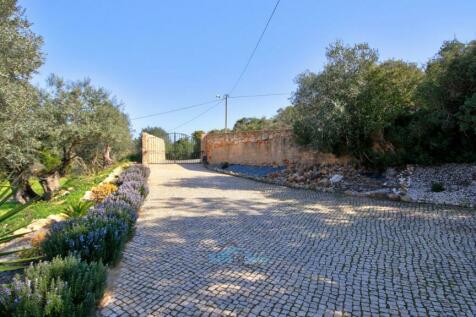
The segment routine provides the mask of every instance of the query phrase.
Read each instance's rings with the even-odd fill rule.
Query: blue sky
[[[67,79],[91,78],[94,84],[105,87],[124,103],[125,111],[133,118],[211,100],[217,95],[229,91],[238,77],[274,5],[275,0],[203,0],[199,1],[171,0],[87,0],[75,1],[53,0],[19,0],[33,26],[33,30],[44,37],[46,61],[33,82],[42,85],[49,73],[56,73]],[[476,40],[476,0],[444,0],[352,1],[282,0],[264,38],[234,95],[246,95],[288,92],[288,96],[279,96],[229,100],[229,127],[239,118],[246,116],[272,116],[278,108],[289,105],[289,95],[295,90],[294,78],[304,70],[318,71],[325,61],[325,48],[329,43],[338,39],[348,43],[366,42],[378,50],[382,59],[396,58],[423,64],[436,53],[443,41],[455,37],[463,41]],[[172,132],[174,128],[204,112],[211,104],[181,112],[132,121],[136,134],[145,126],[160,126]],[[220,106],[176,130],[185,133],[224,127],[224,108]]]

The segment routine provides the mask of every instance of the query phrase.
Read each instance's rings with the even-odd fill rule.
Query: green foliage
[[[442,162],[470,162],[476,160],[476,75],[476,41],[465,44],[455,41],[445,43],[436,57],[429,62],[424,73],[414,64],[396,60],[390,60],[379,63],[377,53],[365,44],[359,44],[352,47],[345,46],[338,42],[330,46],[327,52],[328,62],[321,73],[304,73],[297,78],[298,88],[293,98],[295,109],[293,128],[298,142],[309,145],[319,150],[340,155],[351,155],[362,163],[378,166],[409,163],[431,164]]]
[[[115,264],[120,258],[125,242],[127,241],[129,230],[128,224],[120,217],[114,217],[109,215],[93,213],[85,217],[73,218],[64,222],[54,224],[41,244],[41,249],[48,259],[58,256],[75,255],[88,262],[95,261],[101,261],[106,264]]]
[[[163,139],[166,143],[168,140],[168,134],[163,128],[159,127],[147,127],[143,129],[142,128],[142,132],[146,132],[147,133]]]
[[[59,156],[54,154],[50,151],[47,149],[45,149],[39,152],[39,161],[43,164],[44,168],[44,172],[49,173],[52,171],[56,170],[61,164],[61,159]]]
[[[444,185],[440,182],[432,182],[431,189],[432,192],[443,192],[445,190]]]
[[[365,88],[366,79],[376,64],[378,57],[376,51],[369,48],[367,44],[358,44],[352,47],[345,46],[340,42],[336,42],[327,49],[327,56],[328,62],[321,73],[317,74],[311,73],[304,73],[297,78],[298,89],[294,96],[293,100],[301,119],[295,123],[294,130],[301,141],[309,140],[311,145],[323,151],[339,154],[350,154],[359,155],[363,148],[368,147],[368,140],[365,139],[362,125],[365,115],[360,111],[359,100],[360,95]]]
[[[393,126],[388,129],[388,139],[396,146],[395,156],[401,162],[409,162],[423,164],[433,164],[447,162],[474,162],[476,158],[476,103],[476,41],[465,44],[454,40],[444,43],[437,55],[426,66],[424,79],[418,87],[416,98],[419,107],[414,111],[400,116]]]
[[[73,217],[80,217],[86,215],[88,211],[93,205],[95,203],[88,201],[77,201],[79,202],[72,203],[68,206],[66,207],[64,211],[68,216]]]
[[[285,129],[287,128],[291,128],[297,119],[299,115],[299,114],[294,106],[286,106],[288,107],[280,108],[277,110],[277,114],[273,117],[273,119],[275,123],[275,128]]]
[[[201,144],[203,135],[205,135],[205,132],[201,130],[197,130],[192,133],[191,138],[193,145],[193,157],[194,157],[198,158],[201,152]]]
[[[171,154],[173,154],[173,158],[178,160],[191,158],[192,152],[193,154],[194,147],[191,141],[187,138],[184,138],[177,140],[174,144],[168,147],[168,148],[172,150]]]
[[[264,130],[271,129],[273,125],[272,121],[265,118],[266,117],[260,118],[251,118],[253,117],[247,118],[246,117],[244,118],[238,119],[234,125],[233,130],[234,131],[247,131]]]
[[[250,117],[245,117],[238,120],[234,123],[233,131],[246,131],[269,130],[284,129],[291,128],[293,124],[296,120],[298,113],[293,105],[287,107],[278,109],[277,114],[273,117],[268,119],[265,117],[260,118]]]
[[[89,264],[71,256],[63,259],[55,258],[50,262],[42,262],[27,269],[23,278],[17,276],[11,284],[1,286],[0,299],[0,315],[5,316],[90,316],[96,304],[102,296],[105,288],[107,275],[106,268],[100,263],[93,262]]]
[[[27,183],[31,176],[40,176],[43,180],[59,171],[64,176],[74,162],[84,171],[95,170],[111,163],[113,159],[119,160],[132,151],[132,142],[129,118],[122,110],[122,105],[102,88],[93,87],[89,80],[66,82],[58,76],[52,76],[49,80],[49,89],[42,91],[32,86],[28,81],[44,61],[40,49],[43,40],[30,30],[30,23],[26,20],[23,9],[17,5],[17,0],[4,0],[0,7],[0,109],[0,131],[0,174],[13,176],[9,181],[16,180],[14,199],[24,204],[36,196]],[[50,193],[45,193],[48,198],[55,188],[47,188]],[[39,169],[37,163],[41,163],[44,169]]]
[[[60,165],[57,169],[63,174],[73,161],[78,158],[90,165],[103,166],[106,160],[105,154],[106,149],[112,150],[118,158],[129,153],[132,148],[132,140],[129,119],[121,110],[121,105],[102,88],[93,87],[89,80],[66,82],[60,77],[53,75],[48,79],[49,89],[43,96],[41,117],[48,125],[42,140],[43,147],[51,154],[60,158]]]
[[[69,188],[70,193],[68,195],[55,197],[52,201],[38,201],[32,202],[28,205],[23,207],[25,211],[16,214],[1,223],[0,234],[26,226],[34,219],[46,218],[50,215],[64,212],[66,208],[77,203],[84,196],[85,192],[97,185],[113,170],[115,166],[112,166],[95,175],[68,176],[61,178],[60,182],[63,188]],[[10,201],[0,205],[0,216],[5,215],[10,209],[22,206],[23,205]],[[39,187],[39,184],[34,184],[33,188]]]
[[[32,261],[41,258],[36,256],[30,256],[12,260],[6,260],[0,261],[0,271],[6,271],[15,270],[23,267]],[[20,213],[26,209],[33,201],[26,204],[14,206],[7,209],[4,213],[0,215],[0,225],[4,225],[7,221]],[[18,234],[13,233],[22,226],[7,230],[0,231],[0,246],[4,243],[9,242],[15,239],[23,236],[29,232]],[[0,194],[0,207],[7,204],[7,200],[11,197],[13,191],[7,186]],[[14,251],[4,252],[0,253],[0,258],[3,258],[15,253],[18,253],[26,251],[26,249],[19,249]]]
[[[39,102],[39,93],[29,82],[32,76],[43,63],[43,58],[40,48],[42,44],[42,39],[31,31],[29,22],[24,15],[24,10],[18,5],[16,0],[2,0],[0,7],[0,128],[0,172],[9,175],[13,172],[16,176],[28,170],[35,158],[36,150],[41,146],[38,137],[43,124],[34,114]]]

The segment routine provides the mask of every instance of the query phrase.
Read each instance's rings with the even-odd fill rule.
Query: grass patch
[[[86,192],[98,184],[108,176],[117,165],[115,165],[92,175],[70,176],[63,177],[60,181],[61,189],[55,197],[50,201],[40,201],[33,204],[29,207],[15,216],[7,220],[0,229],[0,233],[2,231],[25,226],[29,224],[34,220],[48,217],[49,215],[62,213],[71,204],[77,204]],[[8,202],[0,207],[0,216],[18,204],[14,202]],[[36,180],[31,183],[32,187],[37,193],[42,194],[42,190],[40,185]],[[66,190],[70,193],[62,196],[61,192]]]

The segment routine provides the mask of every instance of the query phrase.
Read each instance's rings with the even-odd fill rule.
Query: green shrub
[[[90,316],[96,304],[102,296],[105,288],[107,275],[105,266],[95,262],[90,263],[82,262],[77,258],[71,256],[64,259],[55,258],[50,262],[42,262],[27,269],[23,278],[16,276],[11,284],[0,286],[0,316]]]
[[[86,215],[88,211],[93,205],[93,203],[88,201],[80,201],[76,203],[71,203],[65,210],[65,212],[68,216],[73,217],[78,217]]]
[[[221,169],[227,169],[229,167],[229,163],[227,162],[223,162],[221,165]]]
[[[130,231],[129,224],[124,219],[124,217],[119,217],[113,213],[94,212],[85,217],[74,218],[64,222],[53,224],[49,232],[41,245],[41,249],[48,259],[54,258],[56,256],[62,256],[75,255],[88,262],[95,261],[101,261],[105,264],[115,264],[120,258],[124,245],[128,238]]]
[[[440,182],[433,182],[431,186],[431,191],[434,192],[441,192],[445,190],[444,185]]]

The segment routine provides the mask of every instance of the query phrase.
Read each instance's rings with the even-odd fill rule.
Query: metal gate
[[[201,140],[197,138],[194,138],[186,134],[173,132],[175,133],[170,133],[164,136],[165,148],[165,157],[166,159],[164,163],[200,163],[201,151]]]

